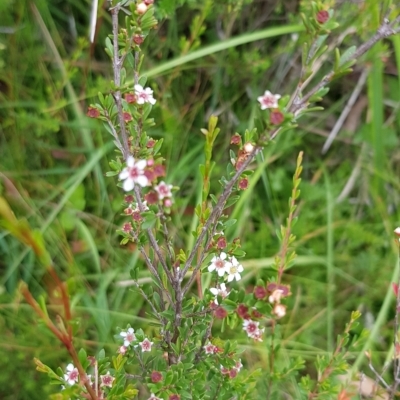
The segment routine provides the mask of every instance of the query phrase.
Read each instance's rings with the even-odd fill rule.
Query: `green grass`
[[[352,310],[361,309],[371,333],[364,350],[374,349],[374,363],[378,368],[391,358],[394,306],[390,283],[397,278],[396,252],[391,231],[400,224],[400,151],[398,134],[400,126],[400,40],[398,35],[376,48],[361,61],[372,66],[362,97],[368,97],[368,103],[349,131],[344,127],[326,155],[321,157],[322,146],[356,84],[359,71],[334,83],[323,103],[325,110],[301,120],[299,128],[279,136],[256,162],[249,189],[230,210],[237,223],[228,234],[229,239],[240,237],[247,255],[244,261],[245,273],[240,284],[250,290],[258,277],[273,277],[271,265],[279,244],[275,232],[285,220],[298,151],[305,151],[298,222],[295,227],[297,260],[283,278],[293,288],[286,318],[282,320],[286,357],[303,356],[309,361],[306,372],[314,374],[311,362],[316,356],[332,349]],[[131,323],[151,331],[142,298],[121,283],[129,280],[129,270],[141,260],[134,248],[121,248],[115,230],[122,222],[121,211],[122,193],[115,185],[116,179],[104,177],[113,154],[111,139],[100,125],[84,117],[86,108],[99,91],[107,91],[112,69],[103,52],[104,40],[110,29],[110,19],[103,10],[93,56],[86,37],[89,2],[38,1],[34,7],[26,0],[3,2],[0,7],[4,20],[0,25],[15,28],[14,34],[0,34],[0,42],[7,47],[0,54],[4,64],[0,69],[0,194],[6,198],[17,215],[42,232],[60,275],[68,280],[80,343],[93,352],[104,346],[114,352],[116,327]],[[255,99],[265,90],[290,95],[299,75],[302,32],[299,15],[288,11],[295,2],[278,2],[275,9],[269,9],[269,2],[244,1],[242,7],[225,2],[182,1],[183,5],[161,10],[166,15],[147,43],[144,69],[158,101],[154,111],[156,125],[150,135],[164,138],[168,182],[180,187],[173,216],[173,235],[180,234],[176,246],[191,248],[195,205],[201,195],[198,165],[202,162],[203,137],[200,131],[212,113],[219,115],[221,132],[214,152],[216,164],[211,192],[220,192],[219,177],[226,174],[230,136],[252,126],[260,112]],[[18,281],[24,279],[36,295],[44,294],[46,277],[31,253],[3,231],[0,235],[0,364],[6,369],[0,384],[1,399],[42,399],[54,389],[34,369],[33,356],[54,367],[70,362],[65,352],[17,296]],[[336,35],[353,26],[365,40],[375,27],[379,11],[372,1],[360,15],[355,5],[345,4],[337,13],[343,26]],[[247,351],[243,357],[248,368],[266,368],[268,359],[266,343],[251,344],[241,332],[229,332]],[[348,195],[340,202],[336,201],[350,177],[360,156],[360,171]],[[353,367],[369,374],[362,351]],[[81,41],[72,36],[68,20],[73,17]],[[344,39],[342,50],[359,41],[351,35]],[[149,275],[142,267],[140,278],[147,283]]]

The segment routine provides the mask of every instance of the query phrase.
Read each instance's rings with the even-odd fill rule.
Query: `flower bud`
[[[281,111],[277,110],[276,111],[272,111],[270,115],[270,120],[271,124],[276,125],[280,125],[284,120],[284,116]]]
[[[244,151],[248,154],[249,154],[253,151],[254,147],[254,145],[252,143],[248,142],[244,145]]]
[[[145,3],[144,1],[143,3],[141,3],[137,4],[136,9],[137,13],[141,15],[142,15],[146,12],[148,8],[146,4]]]
[[[324,10],[319,10],[316,16],[317,21],[319,24],[323,24],[329,20],[329,15],[328,11]]]

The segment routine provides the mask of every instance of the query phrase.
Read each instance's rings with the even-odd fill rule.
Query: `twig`
[[[356,85],[347,103],[340,116],[335,124],[326,141],[323,146],[321,153],[324,154],[328,151],[331,145],[335,139],[341,128],[344,122],[351,111],[364,86],[369,72],[369,68],[365,68],[362,72]]]
[[[117,107],[119,124],[122,138],[123,146],[123,156],[125,160],[128,158],[130,152],[129,150],[128,137],[127,137],[125,121],[123,115],[121,96],[121,92],[119,88],[121,83],[121,71],[122,65],[121,61],[119,57],[118,36],[118,16],[120,9],[120,5],[111,8],[113,35],[113,56],[112,61],[114,76],[114,83],[116,87],[116,91],[114,93],[114,99]]]
[[[208,219],[202,228],[201,232],[198,237],[186,262],[180,274],[183,278],[189,269],[198,249],[203,241],[207,232],[213,223],[214,225],[218,219],[222,214],[226,202],[232,192],[235,185],[244,171],[252,161],[257,153],[263,148],[260,146],[255,146],[254,148],[247,158],[236,172],[232,179],[227,183],[217,203],[214,207]],[[200,268],[202,264],[198,264],[194,269],[192,274],[183,290],[184,295],[190,287],[196,277],[196,273]]]

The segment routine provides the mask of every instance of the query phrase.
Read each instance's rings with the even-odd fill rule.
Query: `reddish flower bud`
[[[254,290],[254,296],[258,299],[262,299],[266,297],[267,295],[267,291],[265,287],[261,286],[256,286]]]
[[[126,93],[124,97],[128,104],[129,103],[135,103],[136,101],[136,95],[132,93]]]
[[[248,313],[248,307],[246,305],[242,304],[241,304],[237,307],[236,311],[239,317],[241,318],[245,318],[249,316]]]
[[[124,209],[124,213],[127,215],[132,215],[134,211],[133,211],[132,207],[127,207],[129,208]]]
[[[237,133],[235,133],[232,137],[230,143],[231,144],[235,145],[239,145],[241,142],[241,136]]]
[[[169,400],[180,400],[180,396],[177,394],[173,394],[169,396]]]
[[[155,174],[153,169],[149,169],[149,168],[144,171],[144,175],[146,176],[149,181],[152,181],[156,179],[157,178],[156,174]]]
[[[217,245],[216,245],[218,249],[224,249],[227,245],[226,238],[223,236],[221,236],[217,241]]]
[[[166,173],[165,168],[162,164],[158,164],[154,166],[154,171],[157,177],[165,176]]]
[[[324,10],[322,10],[317,13],[316,18],[318,23],[323,24],[329,20],[329,15],[328,11]]]
[[[135,200],[134,199],[133,195],[127,195],[124,197],[124,201],[127,203],[131,203]]]
[[[229,370],[229,376],[231,379],[236,377],[238,372],[236,368],[233,368]]]
[[[143,43],[144,39],[144,37],[140,35],[134,35],[133,40],[135,44],[139,45]]]
[[[123,112],[124,121],[127,122],[133,121],[131,120],[133,119],[131,114],[127,112]]]
[[[214,316],[219,319],[223,319],[227,317],[228,313],[227,312],[223,307],[220,306],[216,308],[214,312]]]
[[[163,378],[162,374],[161,373],[157,371],[153,371],[151,374],[151,381],[154,383],[160,382]]]
[[[139,211],[135,211],[134,213],[133,211],[132,218],[133,220],[137,222],[140,222],[142,220],[141,215]]]
[[[144,0],[144,2],[146,5],[150,5],[154,3],[154,0]]]
[[[97,108],[89,106],[88,109],[87,113],[86,115],[91,118],[98,118],[100,116],[100,112]]]
[[[276,111],[272,111],[270,115],[270,120],[271,124],[276,125],[277,125],[281,124],[284,120],[284,115],[278,110]]]
[[[131,223],[125,223],[123,226],[122,230],[127,233],[130,233],[132,230],[133,229]]]
[[[154,139],[149,139],[146,145],[147,148],[153,148],[155,146],[156,142]]]
[[[238,188],[241,190],[246,190],[248,187],[248,182],[249,184],[248,178],[241,178],[238,183]]]
[[[152,204],[157,204],[158,202],[158,194],[156,192],[152,191],[151,191],[144,196],[144,197],[147,202],[147,204],[151,205]]]

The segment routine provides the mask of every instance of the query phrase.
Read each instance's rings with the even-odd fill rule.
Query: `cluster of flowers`
[[[208,272],[216,271],[219,277],[224,277],[227,273],[227,281],[230,282],[234,280],[239,281],[241,278],[241,272],[243,272],[243,267],[234,256],[227,256],[226,252],[221,252],[219,256],[214,256],[211,261],[211,263],[208,267]]]
[[[71,363],[67,365],[65,374],[64,375],[64,379],[66,383],[67,384],[71,386],[79,382],[79,373],[77,368]],[[100,387],[109,387],[111,388],[115,379],[112,375],[111,376],[109,371],[104,375],[100,375]],[[91,375],[87,375],[86,378],[90,385],[93,387],[94,383],[93,383]]]
[[[133,343],[137,341],[137,339],[133,328],[129,327],[126,331],[122,331],[121,330],[120,335],[123,339],[123,345],[119,348],[118,352],[123,355],[125,355],[129,348],[132,344],[134,348],[141,347],[142,352],[150,352],[153,344],[149,339],[145,338],[142,342],[138,342],[137,344],[133,344]]]
[[[235,363],[235,366],[229,369],[221,365],[220,366],[221,373],[230,377],[231,378],[235,378],[243,366],[240,359]],[[211,355],[221,353],[223,353],[223,349],[219,348],[219,347],[214,345],[210,342],[208,342],[203,348],[206,355]]]
[[[147,160],[139,160],[135,161],[134,157],[129,156],[126,162],[126,166],[119,175],[119,179],[123,181],[123,189],[127,192],[133,190],[136,184],[142,187],[151,186],[153,181],[154,181],[160,177],[165,175],[165,168],[159,164],[154,164],[154,160],[151,159]],[[166,184],[163,180],[154,186],[154,193],[153,191],[144,196],[149,204],[153,204],[163,200],[164,206],[169,207],[172,205],[172,191],[171,193],[172,185]]]

